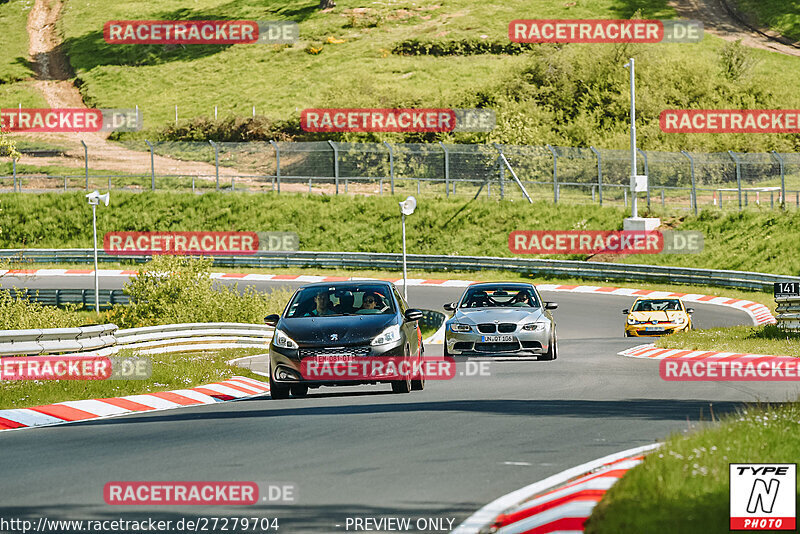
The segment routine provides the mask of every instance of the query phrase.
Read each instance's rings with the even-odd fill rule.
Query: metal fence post
[[[497,144],[498,143],[493,143],[493,146],[498,152],[499,177],[500,197],[502,201],[504,198],[505,167],[503,164],[502,157],[504,155],[502,147]],[[489,189],[487,189],[487,196],[490,196],[490,182],[489,184]]]
[[[443,151],[444,159],[444,171],[445,181],[446,195],[448,198],[450,193],[449,172],[449,155],[448,151],[444,145],[440,140],[439,144]]]
[[[559,191],[557,173],[557,159],[558,157],[556,152],[551,145],[547,144],[546,146],[551,152],[553,156],[553,172],[554,194],[554,204],[558,203]]]
[[[89,177],[88,154],[88,147],[82,139],[81,144],[83,145],[84,151],[85,173],[85,190],[88,191],[89,189]]]
[[[336,146],[332,140],[328,140],[329,145],[330,145],[334,152],[334,171],[335,187],[335,191],[338,196],[339,193],[339,167],[338,154],[338,150]]]
[[[394,195],[394,181],[395,177],[394,170],[394,165],[393,150],[391,146],[388,142],[384,141],[384,145],[388,148],[389,152],[390,177],[391,190],[391,194]]]
[[[219,149],[217,144],[213,140],[209,140],[209,142],[214,149],[215,153],[215,165],[216,185],[216,189],[218,192],[220,188],[219,177]]]
[[[275,150],[276,156],[276,175],[277,189],[277,193],[280,194],[281,179],[280,166],[280,150],[278,144],[273,140],[269,140],[270,144],[272,145]]]
[[[151,190],[155,191],[155,184],[154,163],[154,149],[153,145],[148,141],[150,140],[145,139],[145,143],[149,146],[151,159]]]
[[[786,200],[785,181],[784,164],[784,160],[774,149],[771,153],[779,163],[781,183],[780,206],[782,210],[786,210]]]
[[[649,172],[648,161],[646,153],[641,149],[637,147],[637,151],[642,155],[644,163],[644,172],[645,176],[648,176],[648,182],[646,192],[647,206],[650,210],[651,200],[650,193]]]
[[[592,145],[590,148],[597,157],[598,181],[598,192],[599,204],[601,207],[603,203],[602,184],[602,162],[601,155],[598,150],[596,150]]]
[[[692,156],[687,151],[683,150],[681,152],[684,156],[688,158],[690,163],[691,185],[691,197],[694,214],[697,215],[698,213],[697,202],[697,198],[695,176],[694,161]]]
[[[740,162],[737,156],[733,152],[729,150],[728,153],[732,159],[735,163],[736,167],[736,174],[738,194],[739,206],[739,210],[741,211],[743,206],[742,205],[742,196],[741,177]]]

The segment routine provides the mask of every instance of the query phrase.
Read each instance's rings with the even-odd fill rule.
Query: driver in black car
[[[330,298],[327,292],[323,290],[314,295],[315,308],[303,316],[311,316],[309,317],[331,315],[336,312],[332,309]]]

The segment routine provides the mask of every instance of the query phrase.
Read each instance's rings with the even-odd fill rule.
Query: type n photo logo
[[[769,531],[794,531],[796,527],[796,464],[730,464],[730,477],[729,481],[730,495],[730,530]]]

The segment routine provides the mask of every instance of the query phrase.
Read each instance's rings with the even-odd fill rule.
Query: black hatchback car
[[[313,361],[331,361],[364,362],[364,357],[380,358],[407,361],[410,369],[417,369],[424,350],[418,322],[422,317],[422,311],[409,308],[393,283],[380,281],[361,281],[357,282],[325,282],[306,285],[297,290],[281,315],[271,315],[264,318],[267,324],[276,326],[270,346],[270,386],[272,399],[285,399],[291,394],[296,397],[304,397],[311,387],[390,383],[394,392],[401,393],[424,389],[424,375],[402,375],[400,380],[365,377],[320,379],[320,375],[311,375],[308,370]]]

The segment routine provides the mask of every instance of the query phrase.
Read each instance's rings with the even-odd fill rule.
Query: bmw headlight
[[[374,346],[387,344],[396,342],[400,340],[400,329],[399,325],[393,325],[383,331],[376,337],[372,340],[371,345]]]
[[[525,331],[540,332],[544,331],[547,323],[541,322],[537,322],[535,323],[528,323],[522,326],[522,330]]]
[[[466,324],[455,323],[451,323],[450,328],[452,332],[459,333],[470,332],[471,328],[471,326]]]
[[[279,329],[275,329],[273,337],[273,341],[276,347],[288,349],[297,349],[299,348],[296,342],[289,337],[286,333]]]

